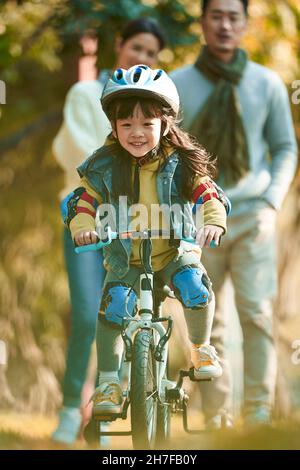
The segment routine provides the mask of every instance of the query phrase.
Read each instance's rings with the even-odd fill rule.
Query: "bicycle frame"
[[[139,318],[126,317],[124,321],[126,325],[121,334],[125,344],[125,349],[128,348],[126,352],[126,358],[131,359],[130,348],[132,344],[132,339],[135,333],[141,329],[151,329],[154,333],[154,340],[156,348],[156,352],[155,356],[157,363],[157,373],[156,382],[158,386],[158,393],[159,397],[163,396],[165,390],[163,377],[166,371],[168,352],[168,340],[170,336],[172,325],[172,317],[166,318],[160,317],[161,306],[158,306],[157,318],[155,319],[153,291],[153,282],[154,274],[151,267],[151,239],[145,239],[140,243],[147,245],[143,255],[147,257],[143,262],[147,273],[141,273],[140,278],[139,314]],[[169,321],[168,330],[160,323],[164,321]],[[127,393],[127,398],[129,398],[130,388],[130,372]]]
[[[187,403],[189,398],[182,388],[184,377],[189,377],[190,380],[197,381],[194,377],[192,367],[189,371],[179,370],[179,379],[177,383],[166,379],[166,375],[168,352],[168,341],[170,337],[172,329],[173,321],[171,317],[161,317],[161,304],[164,298],[158,303],[154,296],[154,274],[151,264],[151,253],[152,249],[151,232],[147,230],[143,232],[135,232],[138,238],[142,238],[141,245],[143,253],[141,259],[141,263],[144,269],[140,276],[139,314],[135,317],[125,317],[123,320],[123,327],[121,333],[125,348],[125,355],[122,360],[129,363],[128,378],[128,384],[127,388],[123,393],[125,400],[122,413],[117,415],[98,417],[94,419],[101,421],[112,421],[118,418],[127,419],[127,411],[130,403],[131,379],[131,364],[133,344],[133,339],[136,333],[140,330],[152,330],[155,348],[154,353],[154,357],[156,361],[156,379],[158,400],[164,403],[168,403],[171,407],[172,412],[179,411],[183,413],[183,426],[185,431],[190,434],[199,434],[203,432],[202,430],[191,430],[188,428]],[[108,240],[91,245],[85,245],[74,249],[78,253],[84,251],[97,250],[110,243],[113,239],[120,238],[135,238],[132,232],[126,232],[122,234],[108,230]],[[123,432],[99,432],[99,435],[108,436],[119,436],[132,435],[132,430]],[[194,239],[190,238],[181,240],[191,243],[195,243]],[[168,322],[167,330],[162,322]],[[164,235],[164,233],[158,233],[159,236]],[[211,247],[215,246],[212,242]]]

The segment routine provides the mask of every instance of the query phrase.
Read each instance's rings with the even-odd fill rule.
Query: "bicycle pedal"
[[[176,387],[175,388],[167,389],[166,392],[166,399],[168,403],[173,401],[176,400],[182,401],[186,396],[184,389]]]
[[[196,378],[194,374],[194,367],[192,367],[188,370],[190,371],[180,371],[184,373],[183,377],[189,377],[192,382],[209,382],[213,380],[212,378]]]
[[[115,415],[109,414],[111,415],[97,415],[93,416],[93,419],[96,421],[101,421],[99,422],[106,421],[114,421],[118,418],[122,416],[121,414],[113,414]]]

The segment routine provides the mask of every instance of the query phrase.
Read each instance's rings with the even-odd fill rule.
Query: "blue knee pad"
[[[132,287],[127,284],[123,283],[109,283],[106,287],[101,302],[99,319],[104,319],[110,323],[115,326],[122,326],[123,321],[124,317],[135,316],[137,309],[137,296],[135,292]]]
[[[211,298],[211,283],[205,271],[198,266],[185,266],[176,271],[172,278],[172,282],[176,296],[186,308],[195,309],[206,307]]]

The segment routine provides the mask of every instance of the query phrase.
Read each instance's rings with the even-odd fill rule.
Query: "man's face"
[[[239,45],[246,30],[247,23],[247,19],[243,4],[240,0],[210,0],[207,9],[201,19],[201,23],[205,39],[208,46],[212,53],[217,56],[221,54],[234,52],[234,51]]]

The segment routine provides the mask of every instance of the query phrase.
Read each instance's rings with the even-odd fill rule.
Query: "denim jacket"
[[[194,203],[182,199],[180,195],[181,173],[181,161],[177,151],[171,151],[157,174],[156,184],[159,204],[170,207],[175,204],[177,204],[180,220],[184,224],[178,225],[176,218],[176,214],[170,217],[170,229],[177,232],[185,227],[185,233],[194,233],[196,228],[194,223],[192,210]],[[117,212],[119,208],[119,202],[113,199],[112,182],[112,161],[114,157],[114,152],[115,146],[113,144],[101,148],[97,151],[77,168],[79,175],[86,178],[93,189],[102,196],[103,202],[112,204]],[[130,239],[121,240],[117,239],[104,248],[104,252],[105,260],[111,270],[121,278],[125,277],[129,269],[132,243]],[[170,240],[170,244],[174,244],[174,241]]]

